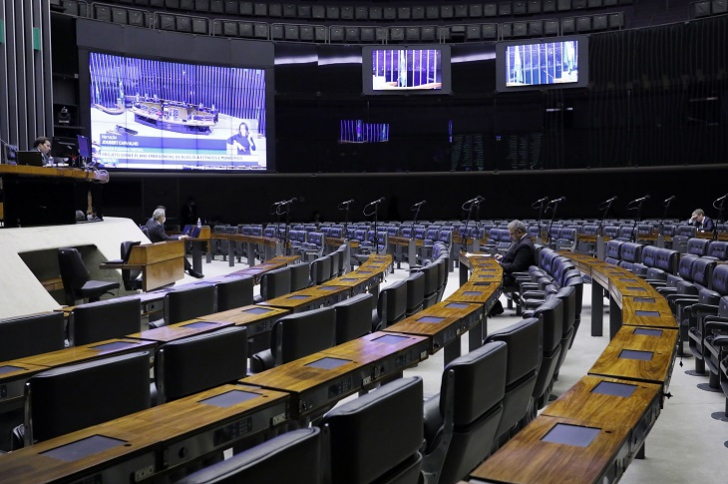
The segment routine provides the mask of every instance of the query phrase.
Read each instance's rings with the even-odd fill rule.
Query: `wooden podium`
[[[142,290],[146,292],[171,284],[184,278],[185,240],[180,240],[162,242],[133,246],[127,264],[102,264],[101,269],[142,269]]]

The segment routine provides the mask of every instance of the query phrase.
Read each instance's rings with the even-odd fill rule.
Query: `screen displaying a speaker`
[[[571,37],[536,41],[504,42],[500,43],[496,46],[497,90],[503,92],[519,90],[579,87],[586,87],[588,83],[588,38],[584,36]]]
[[[263,69],[237,68],[161,61],[91,52],[89,56],[92,154],[94,161],[108,168],[183,170],[266,170],[266,73]]]
[[[363,90],[364,94],[404,94],[409,93],[432,94],[450,94],[451,90],[450,81],[450,52],[447,46],[411,46],[381,47],[365,46],[362,54]]]

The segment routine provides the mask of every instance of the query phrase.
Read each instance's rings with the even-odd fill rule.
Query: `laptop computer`
[[[17,164],[20,165],[35,166],[40,167],[44,166],[43,155],[38,151],[17,151],[16,156]]]
[[[200,233],[200,229],[195,225],[189,224],[184,226],[182,233],[192,238],[197,238]]]

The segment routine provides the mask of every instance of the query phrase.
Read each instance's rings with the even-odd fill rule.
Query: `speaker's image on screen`
[[[575,40],[558,42],[521,45],[509,45],[506,49],[506,87],[512,87],[570,83],[579,83],[579,57],[578,53],[579,43]]]
[[[372,91],[399,90],[442,90],[442,70],[443,64],[442,51],[438,49],[408,49],[404,50],[382,49],[374,49],[372,53]]]
[[[266,138],[265,71],[261,69],[237,68],[177,63],[96,53],[89,54],[91,114],[91,137],[94,160],[106,167],[142,169],[266,170]]]

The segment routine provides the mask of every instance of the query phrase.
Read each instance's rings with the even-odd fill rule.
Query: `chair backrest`
[[[322,484],[321,461],[321,433],[318,428],[313,427],[288,432],[235,455],[229,459],[217,463],[189,475],[177,482],[181,484],[235,484],[242,483],[251,484],[292,483],[297,482],[311,484]]]
[[[331,278],[331,258],[327,256],[325,257],[321,257],[311,262],[310,267],[310,277],[313,285],[320,285]]]
[[[655,255],[655,268],[660,269],[670,274],[675,274],[677,270],[678,261],[680,254],[676,250],[666,249],[658,249]]]
[[[698,238],[690,238],[687,243],[686,252],[692,254],[699,256],[707,255],[710,240],[706,239]]]
[[[547,300],[533,312],[532,316],[540,319],[543,325],[542,342],[542,350],[543,356],[538,373],[537,380],[533,393],[534,398],[538,400],[546,393],[551,383],[560,357],[560,353],[569,349],[561,347],[562,342],[564,317],[563,313],[564,307],[564,302],[560,299],[555,297]]]
[[[485,342],[502,341],[508,345],[508,357],[506,375],[506,393],[504,399],[504,412],[496,436],[502,436],[517,424],[526,414],[536,381],[536,374],[542,359],[541,345],[542,337],[542,324],[539,318],[529,318],[488,336]]]
[[[135,290],[139,288],[135,281],[142,273],[141,269],[122,269],[122,279],[125,289],[129,291]],[[120,255],[121,259],[124,263],[128,262],[133,247],[142,243],[139,241],[125,241],[121,243],[120,250]]]
[[[254,303],[254,277],[231,277],[224,280],[218,280],[215,284],[217,291],[217,311],[219,312],[249,305]]]
[[[633,263],[637,262],[640,260],[642,245],[637,243],[627,242],[621,245],[620,252],[620,256],[621,260]]]
[[[44,313],[0,320],[0,361],[6,361],[63,349],[65,337],[65,323],[63,313],[58,311],[56,312]]]
[[[693,266],[699,258],[699,256],[692,254],[682,254],[679,261],[677,275],[684,280],[690,281],[692,276],[693,270]]]
[[[444,421],[448,405],[452,405],[453,421],[453,433],[441,473],[440,482],[454,482],[462,478],[490,454],[503,411],[503,402],[506,386],[506,374],[509,349],[505,342],[498,341],[488,343],[454,360],[447,365],[443,373],[439,401],[440,414]],[[448,401],[448,396],[452,392],[452,403]],[[448,387],[452,385],[452,391]]]
[[[421,272],[414,272],[406,279],[407,289],[407,302],[406,313],[409,315],[414,313],[422,309],[424,303],[425,289],[425,275]]]
[[[290,267],[282,267],[265,273],[261,278],[260,287],[260,293],[264,301],[285,295],[291,292],[292,279],[292,275]]]
[[[620,258],[621,247],[624,241],[618,240],[611,240],[607,242],[606,251],[606,255],[607,257],[619,260]]]
[[[217,304],[216,287],[211,284],[203,284],[198,286],[168,292],[165,296],[164,315],[164,319],[167,324],[172,324],[217,312]]]
[[[336,345],[341,344],[369,333],[371,329],[372,299],[372,294],[364,293],[351,298],[347,299],[332,306],[336,314]]]
[[[641,259],[642,264],[648,267],[654,267],[658,249],[658,248],[651,245],[647,245],[642,248]]]
[[[141,331],[141,300],[136,298],[124,298],[119,300],[113,299],[80,305],[74,308],[69,318],[69,338],[72,345],[76,346],[119,337]]]
[[[709,245],[707,255],[716,258],[720,260],[728,260],[728,242],[724,241],[712,241]]]
[[[399,379],[383,386],[376,391],[360,397],[333,410],[323,417],[321,427],[328,429],[331,441],[331,484],[359,484],[395,482],[417,484],[420,478],[421,456],[419,452],[423,437],[422,412],[423,387],[421,377]]]
[[[291,277],[291,286],[290,291],[293,292],[307,288],[310,284],[309,265],[306,263],[298,263],[287,267],[290,269]]]
[[[331,347],[336,344],[336,312],[331,306],[285,316],[275,323],[272,332],[272,340],[271,352],[277,366]]]
[[[341,264],[342,254],[338,251],[334,251],[328,255],[331,261],[330,263],[331,267],[331,274],[329,278],[338,277],[341,269]]]
[[[721,296],[728,295],[728,265],[724,264],[719,264],[714,268],[712,275],[712,289],[716,292]]]
[[[155,381],[158,393],[157,404],[174,400],[243,378],[247,375],[247,329],[243,327],[230,327],[207,333],[166,343],[157,350],[155,357]]]
[[[83,286],[90,278],[90,273],[86,267],[78,250],[74,248],[60,248],[58,251],[59,266],[65,294],[67,305],[75,305],[76,295],[76,291],[80,290]]]
[[[378,314],[386,314],[386,321],[383,321],[383,329],[392,324],[404,318],[407,308],[407,281],[403,279],[394,283],[380,292],[387,294],[385,299],[380,293],[380,304],[386,304],[386,308],[381,308]]]
[[[439,268],[436,263],[431,263],[426,266],[422,268],[421,272],[425,274],[425,298],[437,292],[439,285]]]
[[[149,368],[150,355],[146,352],[137,352],[75,365],[60,367],[34,375],[26,384],[26,410],[25,433],[26,446],[41,441],[104,422],[148,408],[150,403]]]

